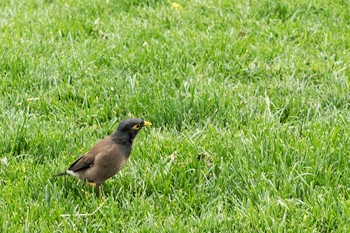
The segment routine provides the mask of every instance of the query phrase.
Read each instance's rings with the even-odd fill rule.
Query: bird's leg
[[[95,190],[97,198],[98,196],[99,198],[99,192],[100,194],[99,190],[101,185],[100,183],[96,183]]]
[[[99,188],[101,185],[101,183],[99,183],[89,182],[89,185],[95,188],[95,192],[97,197],[99,197]]]

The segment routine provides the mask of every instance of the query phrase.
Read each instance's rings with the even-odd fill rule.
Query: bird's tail
[[[67,172],[65,171],[54,175],[53,176],[53,177],[64,176],[62,175],[67,175]]]

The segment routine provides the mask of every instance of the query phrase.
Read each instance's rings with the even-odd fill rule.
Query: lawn
[[[350,67],[350,2],[341,0],[250,1],[210,0],[197,1],[115,0],[7,0],[0,3],[0,230],[6,232],[350,232]],[[130,162],[123,170],[105,183],[100,199],[95,196],[93,188],[73,177],[51,178],[55,174],[65,169],[79,156],[85,153],[100,139],[112,133],[120,121],[129,117],[140,117],[153,123],[152,127],[143,129],[135,140]]]

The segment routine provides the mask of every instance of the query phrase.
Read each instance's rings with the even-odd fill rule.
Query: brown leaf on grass
[[[214,163],[212,157],[209,153],[205,152],[201,152],[203,153],[199,153],[197,156],[197,159],[201,161],[205,162],[206,165],[210,167],[214,165]]]

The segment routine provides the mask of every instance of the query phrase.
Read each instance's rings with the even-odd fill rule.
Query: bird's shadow
[[[54,177],[50,178],[48,184],[50,189],[45,192],[49,192],[46,196],[57,198],[69,199],[72,198],[78,200],[84,200],[88,198],[98,199],[105,198],[110,198],[113,200],[119,200],[120,196],[125,196],[124,193],[127,192],[129,197],[136,197],[141,195],[140,192],[141,192],[140,187],[135,187],[128,182],[124,183],[117,180],[107,182],[100,186],[100,193],[98,197],[95,192],[95,188],[90,186],[87,181],[78,179],[74,177],[65,176],[63,177]]]
[[[96,196],[95,193],[94,188],[89,186],[87,182],[82,180],[76,179],[72,177],[66,177],[54,177],[50,178],[49,182],[54,186],[57,187],[54,189],[58,191],[58,192],[57,196],[65,198],[69,198],[73,197],[76,199],[86,199],[87,194],[88,196],[90,192],[92,194],[89,196]]]

